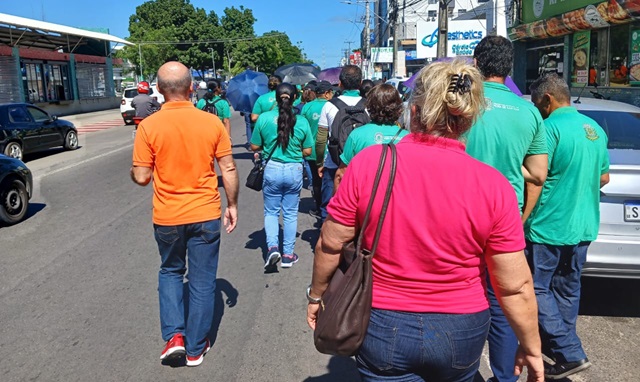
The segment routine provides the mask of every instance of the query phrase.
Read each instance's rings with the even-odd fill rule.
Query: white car
[[[595,120],[603,129],[608,137],[608,150],[610,158],[610,182],[601,189],[600,202],[600,223],[598,237],[588,248],[587,259],[582,272],[586,276],[640,279],[640,108],[626,103],[592,98],[581,98],[578,104],[572,99],[572,105],[581,113]],[[530,99],[528,95],[524,98]]]
[[[120,111],[124,121],[128,125],[133,124],[133,118],[135,115],[135,109],[130,105],[133,98],[138,95],[137,87],[128,87],[123,91],[121,103],[120,107]],[[156,84],[151,84],[149,94],[153,98],[155,98],[158,103],[163,104],[164,102],[164,96],[160,93],[157,90]]]

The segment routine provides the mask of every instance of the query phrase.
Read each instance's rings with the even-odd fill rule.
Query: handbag
[[[260,191],[262,190],[264,175],[264,169],[274,152],[277,146],[277,142],[274,147],[266,160],[266,161],[259,160],[255,163],[248,176],[245,184],[247,187],[256,191]]]
[[[330,282],[327,289],[322,296],[314,333],[314,341],[316,349],[321,353],[333,355],[350,356],[357,354],[366,335],[371,311],[372,297],[372,260],[377,248],[395,177],[397,160],[396,148],[394,144],[384,144],[378,168],[374,182],[373,189],[359,234],[350,242],[343,245],[339,265]],[[385,166],[388,148],[392,154],[389,179],[371,250],[362,249],[362,242],[365,230],[369,222],[371,211],[377,192],[383,170]]]

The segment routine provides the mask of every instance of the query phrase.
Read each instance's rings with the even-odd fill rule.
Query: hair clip
[[[451,76],[450,84],[448,88],[448,92],[456,93],[461,94],[470,93],[471,89],[472,82],[470,76],[467,74],[455,74]]]
[[[283,94],[279,96],[281,97],[279,98],[284,99],[289,99],[291,98],[289,94]]]

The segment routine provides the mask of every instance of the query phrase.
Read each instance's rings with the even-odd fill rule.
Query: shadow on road
[[[26,154],[23,156],[22,160],[25,164],[31,161],[40,159],[61,153],[67,151],[64,148],[60,147],[58,148],[54,148],[39,152],[34,153]],[[82,149],[82,146],[79,146],[78,149]]]
[[[245,160],[250,159],[248,160],[253,160],[254,156],[254,153],[252,152],[243,152],[239,153],[235,153],[233,154],[233,158],[236,160]]]
[[[596,277],[582,277],[582,283],[580,309],[579,315],[596,316],[627,317],[640,317],[640,300],[637,296],[637,291],[640,290],[640,280],[628,279],[598,278]]]
[[[328,373],[324,375],[315,377],[310,377],[304,380],[304,382],[356,382],[361,380],[357,369],[355,360],[348,357],[333,356],[329,361],[328,366],[327,364]]]
[[[16,224],[19,224],[31,218],[41,211],[46,207],[46,204],[40,203],[29,203],[25,217],[18,223]],[[0,223],[0,229],[9,226],[2,223]]]

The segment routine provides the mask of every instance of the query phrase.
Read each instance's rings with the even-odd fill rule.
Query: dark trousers
[[[312,180],[312,194],[314,199],[316,211],[320,211],[322,203],[322,178],[319,176],[317,164],[315,160],[306,160],[311,170]]]

